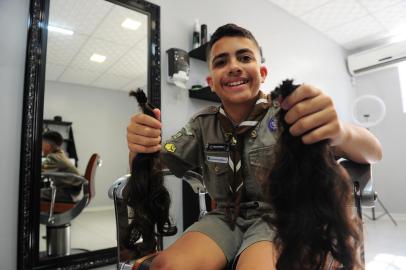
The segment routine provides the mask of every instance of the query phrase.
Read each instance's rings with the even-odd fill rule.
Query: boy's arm
[[[382,152],[381,145],[377,138],[370,132],[366,129],[352,124],[344,124],[343,126],[345,135],[343,140],[341,144],[333,146],[335,154],[340,157],[346,158],[359,163],[367,163],[371,164],[380,161],[382,158]]]
[[[129,163],[131,168],[132,161],[137,154],[138,153],[152,153],[160,150],[161,160],[176,176],[181,177],[185,171],[199,167],[201,162],[200,157],[200,146],[199,142],[200,135],[197,120],[196,122],[194,117],[190,122],[177,133],[166,141],[161,146],[161,132],[160,130],[161,124],[158,119],[160,119],[160,113],[156,108],[156,119],[145,114],[138,114],[133,116],[130,123],[127,128],[127,141],[130,152],[129,153]]]
[[[178,177],[182,177],[186,171],[197,168],[201,166],[201,142],[199,129],[197,124],[195,121],[191,120],[178,132],[163,143],[163,146],[161,150],[161,158],[162,162],[166,165],[173,174]]]
[[[332,99],[320,90],[310,85],[302,85],[281,103],[282,108],[288,111],[285,117],[286,123],[291,124],[290,131],[293,136],[302,136],[302,139],[305,144],[311,144],[323,140],[329,140],[334,149],[337,156],[343,157],[359,163],[374,163],[378,161],[382,158],[382,151],[380,143],[374,135],[364,128],[349,124],[342,123],[339,119],[333,103]]]

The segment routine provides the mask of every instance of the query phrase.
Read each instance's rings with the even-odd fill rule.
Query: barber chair
[[[346,160],[339,160],[338,162],[346,169],[354,184],[353,195],[354,193],[354,204],[358,215],[362,220],[362,207],[372,208],[375,204],[376,196],[372,186],[371,173],[371,168],[370,164],[361,164]],[[123,201],[123,190],[128,180],[130,175],[126,175],[119,178],[113,183],[108,192],[109,198],[114,200],[116,215],[117,241],[117,249],[118,255],[117,270],[149,270],[153,259],[158,252],[162,250],[162,245],[159,245],[155,253],[148,255],[142,258],[136,258],[131,261],[129,260],[124,262],[120,261],[120,241],[119,243],[120,230],[125,229],[126,223],[128,226],[128,220],[123,223],[119,216],[120,212],[119,208],[122,207],[126,208],[125,204]],[[192,171],[188,171],[182,178],[182,180],[189,184],[192,189],[199,196],[199,206],[200,210],[199,219],[207,213],[205,196],[206,194],[206,189],[203,183],[203,179],[201,175]],[[332,261],[326,270],[330,270],[337,269]],[[364,261],[364,248],[362,245],[361,250],[361,257]],[[164,175],[171,174],[167,171],[164,171]],[[212,208],[216,205],[212,201]],[[127,208],[123,211],[126,212]]]
[[[89,159],[84,176],[61,172],[43,172],[42,174],[43,188],[47,188],[51,190],[51,201],[41,200],[40,205],[40,223],[46,225],[46,256],[62,256],[69,255],[72,253],[70,241],[70,233],[71,221],[78,216],[87,205],[88,205],[95,194],[95,180],[96,168],[100,166],[101,164],[100,156],[95,153]],[[76,186],[80,188],[80,198],[74,202],[57,201],[56,194],[58,190],[62,186],[61,179],[66,179],[67,176],[74,182]],[[62,185],[66,187],[66,183]]]

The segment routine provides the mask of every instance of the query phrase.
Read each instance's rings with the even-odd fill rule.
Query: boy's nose
[[[231,60],[229,64],[229,75],[237,75],[241,74],[242,70],[241,68],[236,60]]]

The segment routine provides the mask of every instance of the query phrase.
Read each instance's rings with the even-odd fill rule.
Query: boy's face
[[[260,84],[265,80],[267,73],[266,67],[260,65],[260,55],[259,50],[253,41],[247,38],[241,37],[223,37],[214,44],[211,50],[209,60],[209,66],[210,74],[207,78],[207,81],[212,90],[219,96],[225,106],[229,104],[233,105],[245,103],[252,101],[258,95]]]
[[[44,155],[45,156],[46,156],[51,153],[52,147],[52,145],[46,141],[43,140],[42,143],[42,151]]]

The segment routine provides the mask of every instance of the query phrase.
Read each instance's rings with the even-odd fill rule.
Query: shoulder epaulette
[[[195,114],[192,118],[192,120],[194,120],[199,117],[207,115],[213,115],[217,113],[219,109],[219,107],[214,106],[210,106],[208,107],[207,107]]]

